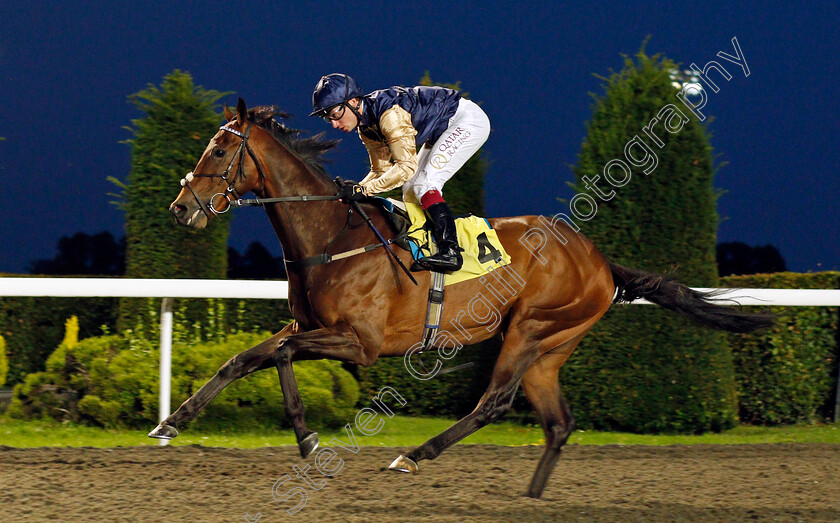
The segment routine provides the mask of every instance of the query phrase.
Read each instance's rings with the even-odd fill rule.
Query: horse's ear
[[[237,114],[236,116],[237,120],[237,124],[244,125],[247,120],[247,107],[245,101],[239,97],[237,105]]]
[[[233,112],[230,110],[226,104],[224,104],[223,107],[224,111],[224,115],[226,119],[228,122],[232,120],[235,116]]]

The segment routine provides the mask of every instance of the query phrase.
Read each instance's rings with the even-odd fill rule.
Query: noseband
[[[241,138],[240,143],[230,162],[224,172],[219,174],[201,174],[189,173],[180,182],[181,186],[188,188],[196,200],[200,208],[207,218],[211,218],[210,213],[217,215],[226,213],[236,201],[241,201],[240,196],[235,189],[235,183],[240,177],[245,180],[244,163],[245,156],[243,150],[247,151],[254,163],[263,185],[265,187],[265,176],[260,163],[248,142],[252,124],[248,123],[244,133],[225,125],[221,126],[220,130],[229,132]],[[199,177],[214,178],[220,178],[229,184],[224,191],[213,195],[205,206],[189,183]],[[228,201],[228,206],[223,210],[217,210],[213,204],[216,196],[221,196]],[[231,175],[231,169],[238,158],[239,160],[236,175]]]

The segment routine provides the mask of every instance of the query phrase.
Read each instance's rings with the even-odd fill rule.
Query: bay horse
[[[213,137],[169,209],[179,224],[199,230],[249,191],[264,199],[280,199],[264,206],[287,260],[289,302],[294,321],[264,342],[229,359],[212,378],[148,435],[159,438],[172,438],[229,383],[258,370],[277,367],[287,415],[291,421],[302,457],[307,457],[318,445],[317,433],[307,428],[292,365],[297,360],[328,359],[368,366],[381,357],[405,356],[423,333],[431,274],[427,272],[414,273],[420,285],[414,286],[383,247],[327,263],[296,263],[379,243],[376,235],[357,218],[353,226],[350,205],[336,199],[337,187],[320,165],[321,155],[337,143],[318,136],[305,138],[273,119],[289,117],[273,105],[249,109],[241,98],[234,113],[225,106],[226,123]],[[488,387],[474,410],[443,432],[392,463],[390,469],[416,473],[418,461],[435,459],[447,448],[507,413],[521,384],[545,432],[545,448],[526,494],[539,498],[575,423],[558,385],[558,371],[587,332],[613,303],[643,298],[718,329],[744,332],[771,325],[770,318],[734,310],[711,302],[710,297],[667,278],[610,263],[588,239],[562,222],[553,223],[538,253],[534,248],[534,230],[547,231],[547,222],[535,216],[489,219],[512,261],[506,266],[507,284],[491,290],[483,277],[447,286],[441,324],[457,326],[447,333],[450,350],[501,334],[503,341]],[[391,232],[386,215],[371,203],[361,205],[378,231]],[[404,265],[410,265],[410,252],[398,250]],[[476,305],[477,296],[483,296],[482,307]]]

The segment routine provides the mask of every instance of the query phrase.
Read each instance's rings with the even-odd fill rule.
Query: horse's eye
[[[225,151],[221,149],[218,149],[214,151],[214,155],[218,158],[225,156]]]

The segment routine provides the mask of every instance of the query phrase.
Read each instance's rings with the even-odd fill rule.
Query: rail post
[[[161,305],[160,328],[160,387],[159,410],[159,422],[163,421],[170,415],[171,375],[172,329],[173,321],[173,315],[172,298],[163,298]],[[168,440],[160,439],[159,445],[164,446],[168,444]]]

